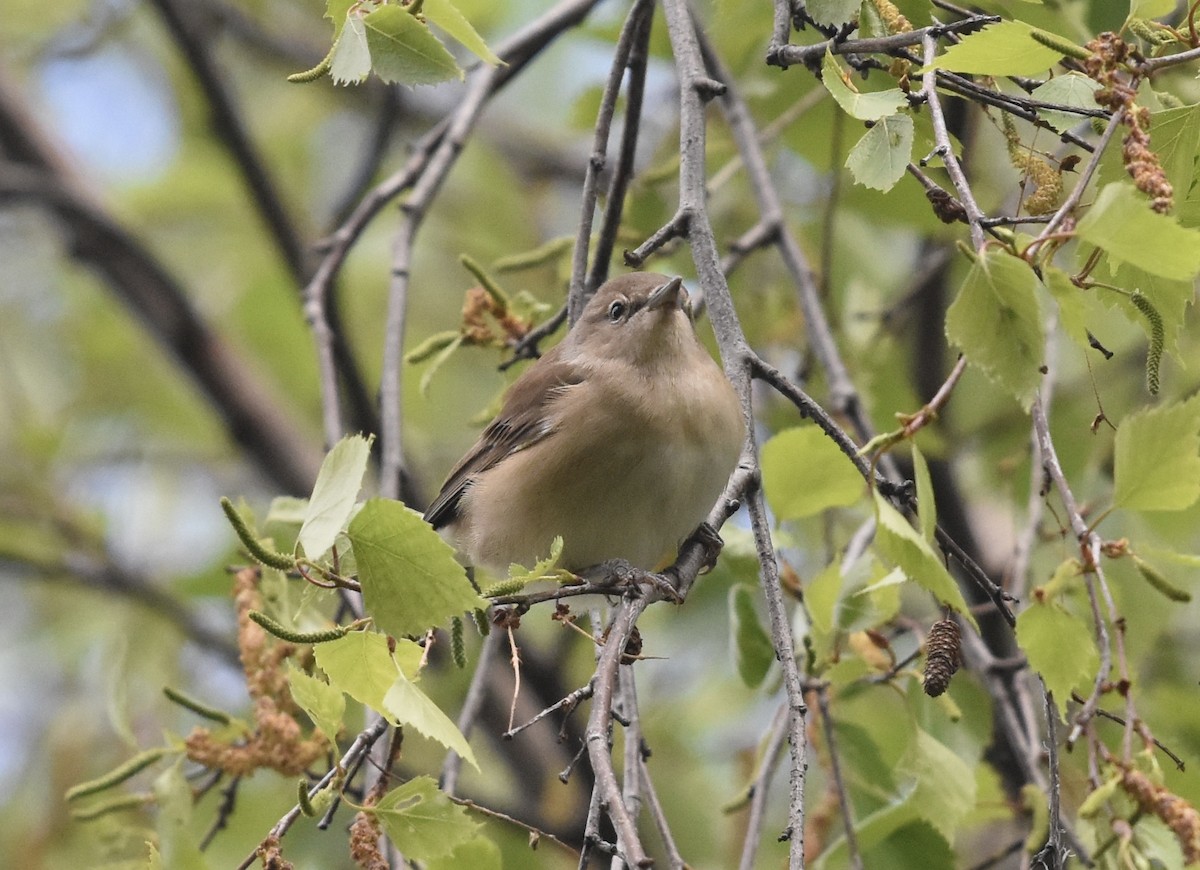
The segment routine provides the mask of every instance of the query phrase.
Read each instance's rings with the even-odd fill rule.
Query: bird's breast
[[[618,557],[646,570],[660,567],[710,511],[737,461],[744,435],[739,403],[722,373],[705,353],[702,367],[691,367],[687,377],[615,367],[566,389],[549,410],[552,434],[528,448],[513,454],[487,473],[467,492],[468,548],[476,562],[502,569],[512,562],[527,564],[545,556],[555,535],[564,537],[563,566],[575,571]]]

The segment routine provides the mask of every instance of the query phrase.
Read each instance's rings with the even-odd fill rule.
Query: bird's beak
[[[645,307],[649,310],[655,310],[664,306],[678,307],[683,278],[677,276],[651,293],[646,302]]]

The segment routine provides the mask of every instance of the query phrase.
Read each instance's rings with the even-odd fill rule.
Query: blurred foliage
[[[84,824],[70,819],[63,792],[170,735],[187,736],[198,719],[161,695],[166,684],[238,715],[249,715],[242,674],[229,652],[235,629],[226,566],[244,562],[217,503],[221,494],[245,498],[261,519],[280,489],[247,459],[199,389],[93,272],[76,264],[53,221],[36,207],[3,205],[0,219],[0,539],[3,592],[0,713],[0,864],[23,867],[143,867],[157,814],[140,806]],[[297,287],[213,126],[205,100],[151,4],[10,2],[0,69],[91,191],[179,279],[194,306],[231,343],[306,439],[320,442],[317,366]],[[884,195],[854,184],[842,166],[862,132],[802,69],[785,73],[761,63],[771,24],[771,4],[720,0],[703,9],[711,37],[762,127],[796,110],[766,147],[788,224],[815,265],[841,349],[875,426],[894,430],[896,414],[916,412],[953,362],[939,319],[951,300],[919,305],[912,299],[914,275],[927,266],[928,243],[960,237],[934,217],[919,183],[908,175]],[[856,591],[887,573],[868,559],[845,584],[831,565],[870,511],[865,500],[811,517],[789,514],[779,529],[784,572],[828,606],[830,622],[816,630],[866,867],[968,866],[1024,836],[1025,815],[982,759],[992,742],[992,701],[975,674],[959,673],[941,704],[922,696],[915,669],[884,685],[858,679],[871,668],[833,629],[876,628],[847,609]],[[431,211],[417,245],[407,328],[410,345],[458,326],[463,295],[476,282],[458,261],[465,253],[486,267],[574,232],[592,122],[623,8],[607,3],[494,101]],[[753,690],[739,678],[740,642],[761,643],[745,588],[759,583],[753,548],[740,516],[725,529],[726,553],[681,609],[654,608],[640,623],[649,659],[639,665],[645,734],[665,811],[684,854],[701,866],[734,866],[746,824],[745,808],[730,811],[754,775],[779,688],[778,668],[756,658]],[[331,229],[355,172],[372,147],[383,86],[289,85],[285,75],[320,61],[331,36],[318,4],[206,0],[192,4],[213,22],[212,47],[291,217],[309,245]],[[921,446],[932,461],[951,465],[984,563],[1003,577],[1032,487],[1028,418],[1008,392],[971,367]],[[1100,410],[1115,424],[1145,405],[1145,324],[1126,306],[1105,297],[1087,308],[1087,328],[1115,356],[1108,361],[1059,336],[1052,427],[1064,469],[1093,520],[1112,502],[1115,431],[1092,422]],[[1127,558],[1108,563],[1142,718],[1193,767],[1200,752],[1194,673],[1200,648],[1196,607],[1155,594]],[[420,365],[404,370],[406,460],[425,493],[464,451],[506,382],[501,351],[472,348],[452,354],[422,396]],[[665,29],[655,20],[640,156],[617,249],[635,246],[673,214],[677,194],[674,74]],[[750,343],[822,401],[828,391],[808,352],[794,290],[775,255],[749,257],[730,283]],[[378,382],[395,208],[387,209],[355,246],[339,281],[338,302],[349,342],[372,391]],[[531,784],[502,743],[473,740],[482,773],[464,771],[462,792],[518,816],[532,805],[545,825],[563,826],[585,809],[586,795],[553,782]],[[1117,510],[1102,519],[1105,539],[1130,538],[1137,553],[1186,591],[1199,582],[1200,504],[1168,514]],[[211,866],[235,866],[295,800],[295,779],[262,772],[241,784],[236,810],[206,852]],[[1038,4],[993,0],[975,4],[1081,42],[1124,21],[1124,5],[1099,0]],[[390,137],[374,180],[398,169],[418,136],[463,95],[461,84],[399,91]],[[808,790],[814,847],[830,847],[817,867],[847,866],[825,737],[813,712]],[[977,114],[969,126],[974,191],[985,211],[1011,198],[1019,183],[998,123]],[[565,692],[580,686],[592,670],[592,647],[535,609],[518,635],[531,656],[552,659]],[[898,798],[906,787],[937,791],[929,745],[954,756],[976,779],[960,782],[963,819],[952,846],[939,832],[936,801],[922,815]],[[1185,286],[1161,374],[1163,402],[1177,402],[1195,392],[1200,351]],[[130,126],[113,130],[104,105],[128,99],[102,64],[83,77],[76,59],[133,56],[140,76],[158,83],[165,103],[129,98]],[[302,822],[287,835],[285,854],[301,868],[350,867],[339,819],[328,833]],[[710,218],[726,246],[758,220],[744,173],[734,173],[711,193]],[[570,867],[574,860],[548,843],[531,852],[523,829],[478,817],[509,867]],[[503,275],[503,285],[556,308],[564,298],[569,255]],[[547,4],[458,2],[491,46]],[[1049,514],[1033,556],[1032,582],[1042,586],[1078,548]],[[758,866],[782,863],[786,774],[776,775]],[[468,676],[437,657],[423,687],[445,711],[457,711]],[[575,748],[555,745],[555,718],[526,736],[551,773],[566,767]],[[442,748],[412,733],[399,766],[407,776],[439,769]],[[221,798],[215,789],[177,820],[192,843],[207,831]],[[797,423],[792,407],[765,395],[760,405],[761,441]],[[896,600],[911,628],[939,618],[928,597],[906,588]],[[1086,758],[1064,760],[1064,797],[1074,807],[1088,794]],[[711,175],[737,156],[726,128],[713,125],[708,146]],[[1154,83],[1189,105],[1200,93],[1187,67]],[[1079,585],[1062,590],[1061,611],[1073,627],[1091,624]],[[1165,785],[1195,806],[1200,782],[1164,763]],[[187,633],[153,595],[181,603],[205,634]],[[654,262],[656,270],[693,274],[680,247]],[[911,630],[889,635],[897,660],[917,649]],[[914,23],[929,20],[927,0],[896,3]],[[953,257],[946,286],[961,286],[972,264]],[[133,597],[111,577],[134,578],[153,594]],[[871,594],[872,614],[895,612],[883,590]],[[140,128],[158,123],[170,133],[147,146]],[[161,768],[133,779],[134,791],[152,790]],[[932,135],[917,117],[914,159]],[[1102,165],[1102,180],[1123,178],[1116,162]],[[468,658],[478,656],[478,638],[468,629]],[[1086,251],[1062,259],[1076,270]]]

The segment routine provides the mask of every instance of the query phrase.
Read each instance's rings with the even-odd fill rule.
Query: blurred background
[[[288,84],[286,75],[313,67],[329,49],[330,27],[319,4],[252,0],[8,1],[0,57],[0,592],[0,863],[10,867],[143,866],[150,813],[79,823],[69,817],[62,792],[196,722],[161,694],[170,684],[223,709],[245,712],[245,681],[236,661],[228,566],[243,562],[217,500],[242,498],[261,520],[274,495],[306,495],[323,450],[316,360],[300,297],[320,244],[371,187],[400,168],[414,142],[462,99],[463,86]],[[769,4],[716,3],[703,9],[710,33],[763,126],[783,119],[767,145],[787,217],[818,269],[831,318],[865,404],[880,430],[925,402],[955,360],[942,334],[943,311],[965,269],[940,254],[959,232],[936,221],[917,182],[907,177],[886,196],[853,185],[840,167],[859,134],[809,75],[766,68],[761,59],[772,22]],[[552,312],[564,300],[570,248],[519,269],[495,265],[574,235],[596,108],[626,4],[604,0],[493,101],[430,213],[417,243],[407,329],[410,348],[434,332],[457,329],[464,292],[476,282],[458,263],[465,253]],[[640,624],[650,659],[641,666],[644,727],[676,834],[702,867],[734,865],[746,819],[736,811],[777,705],[774,677],[758,690],[740,681],[730,649],[729,588],[757,580],[753,548],[739,516],[726,530],[727,554],[680,611],[655,608]],[[1028,418],[984,378],[970,370],[943,422],[921,441],[942,470],[938,500],[994,576],[1003,577],[1029,493]],[[1097,372],[1064,341],[1054,410],[1066,472],[1101,501],[1110,482],[1111,432],[1088,433],[1100,397],[1113,420],[1143,404],[1144,331],[1121,310],[1096,305],[1089,327],[1117,357]],[[1196,610],[1150,595],[1131,567],[1113,567],[1143,704],[1157,735],[1190,761],[1200,753]],[[462,349],[420,388],[425,366],[405,366],[405,446],[414,494],[429,495],[470,442],[515,370],[500,373],[501,351]],[[511,743],[477,739],[485,776],[468,775],[463,791],[550,831],[571,832],[586,811],[586,783],[556,781],[576,750],[554,718]],[[359,380],[348,388],[351,428],[372,428],[392,244],[400,213],[389,206],[355,246],[337,284],[335,306]],[[970,676],[951,689],[963,716],[955,723],[883,687],[843,697],[838,721],[850,746],[864,747],[850,774],[862,786],[894,761],[886,720],[911,716],[976,759],[992,739],[990,702]],[[661,22],[656,20],[637,169],[618,248],[635,246],[674,213],[677,138],[675,77]],[[821,400],[825,388],[806,351],[802,318],[776,257],[750,257],[731,284],[750,341]],[[534,614],[523,625],[527,716],[586,681],[593,663],[587,642]],[[229,828],[216,834],[207,853],[212,867],[235,866],[294,801],[295,783],[263,772],[244,785]],[[726,129],[710,131],[709,174],[722,172],[709,206],[724,246],[757,220]],[[814,578],[864,513],[854,510],[787,526],[779,541],[797,583]],[[997,123],[978,116],[963,125],[984,210],[1008,202],[1019,183]],[[1167,515],[1113,518],[1105,535],[1129,534],[1174,552],[1194,552],[1200,507]],[[465,0],[455,3],[492,45],[549,6],[540,0]],[[343,836],[298,826],[286,852],[302,868],[350,867]],[[1164,364],[1164,393],[1178,398],[1196,390],[1199,345],[1188,329]],[[510,866],[574,866],[547,844],[531,853],[523,830],[488,822]],[[947,844],[912,832],[891,866],[954,866]],[[1015,815],[996,775],[979,767],[979,827]],[[1092,31],[1119,25],[1126,11],[1099,1],[1069,3],[1071,20]],[[1072,547],[1048,524],[1033,574],[1042,583]],[[467,677],[442,661],[434,695],[453,714]],[[413,737],[401,769],[436,770],[439,748]],[[797,422],[791,409],[764,396],[761,435]],[[830,796],[815,733],[812,806]],[[511,687],[495,685],[488,722],[505,724]],[[684,249],[653,262],[655,270],[692,275]],[[207,794],[189,824],[205,834],[220,795]],[[1177,792],[1200,801],[1195,775],[1168,773]],[[1195,585],[1196,564],[1176,559],[1169,568],[1180,585]],[[786,847],[765,836],[760,866],[776,866]],[[988,834],[962,854],[984,856],[994,841]],[[1197,85],[1182,75],[1175,84],[1195,102]],[[926,21],[927,3],[900,4]],[[915,617],[929,620],[929,603],[914,601]]]

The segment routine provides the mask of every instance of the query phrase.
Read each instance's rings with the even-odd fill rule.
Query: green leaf
[[[356,557],[366,610],[381,630],[395,637],[420,634],[432,626],[444,624],[450,617],[488,606],[473,590],[463,567],[455,561],[453,549],[414,511],[397,501],[377,498],[369,500],[351,522],[348,531]]]
[[[914,440],[912,446],[913,471],[916,487],[919,520],[922,537],[931,545],[935,543],[937,522],[936,506],[933,487],[927,462]]]
[[[317,559],[329,551],[351,515],[366,470],[373,438],[356,435],[344,437],[329,451],[321,465],[298,538],[308,559]]]
[[[841,564],[836,560],[823,569],[806,585],[805,592],[806,609],[799,612],[808,614],[811,621],[808,627],[813,653],[819,664],[832,651],[836,634],[837,607],[842,587]]]
[[[1130,0],[1130,7],[1129,18],[1139,18],[1148,19],[1161,17],[1174,11],[1176,5],[1175,0]]]
[[[866,121],[876,121],[893,114],[908,103],[904,94],[898,87],[879,92],[861,93],[853,85],[848,74],[834,58],[831,52],[827,50],[822,63],[822,82],[841,108],[854,118]]]
[[[388,793],[369,811],[376,815],[388,836],[407,859],[420,862],[430,862],[447,855],[477,835],[480,825],[471,819],[464,808],[455,804],[437,788],[436,782],[427,775],[413,779]]]
[[[861,0],[807,0],[805,10],[815,23],[823,25],[840,26],[854,20],[860,12]]]
[[[457,334],[453,339],[443,346],[429,362],[419,382],[418,391],[422,397],[427,397],[433,377],[449,358],[462,346],[463,338],[462,334]]]
[[[1037,29],[1021,21],[1002,21],[988,26],[977,32],[966,36],[960,42],[951,46],[932,63],[929,68],[996,76],[1015,75],[1030,75],[1043,72],[1060,61],[1064,53],[1037,42],[1031,34]]]
[[[1180,353],[1179,341],[1185,322],[1188,307],[1192,304],[1194,296],[1193,282],[1189,280],[1172,280],[1151,274],[1125,263],[1115,270],[1109,269],[1113,283],[1120,287],[1139,292],[1150,302],[1162,320],[1165,349],[1177,357]],[[1116,293],[1102,293],[1098,298],[1108,307],[1117,308],[1132,322],[1151,336],[1153,331],[1148,319],[1131,301],[1129,296]]]
[[[1150,127],[1151,147],[1158,156],[1162,166],[1175,190],[1177,203],[1192,188],[1196,178],[1196,162],[1200,149],[1200,103],[1151,113]]]
[[[349,695],[357,701],[370,707],[377,712],[385,714],[384,699],[401,672],[414,676],[417,672],[422,651],[415,642],[403,639],[395,640],[395,655],[390,652],[388,639],[375,631],[354,631],[337,640],[313,646],[317,663],[328,677],[330,686]]]
[[[303,524],[309,509],[309,500],[291,496],[278,496],[273,498],[269,506],[267,515],[264,521],[264,526],[276,523],[298,527]]]
[[[563,536],[556,536],[552,542],[549,556],[539,560],[530,568],[514,563],[510,564],[508,570],[508,578],[526,584],[541,581],[550,581],[562,583],[578,582],[576,575],[569,571],[559,566],[564,546]]]
[[[342,726],[345,709],[345,694],[339,689],[321,680],[307,674],[289,660],[288,665],[288,677],[290,692],[293,699],[304,711],[314,723],[331,741],[335,741]]]
[[[483,836],[478,836],[458,846],[450,854],[426,863],[428,870],[460,870],[465,867],[474,870],[502,870],[503,864],[500,849],[495,843]]]
[[[1104,249],[1111,259],[1127,262],[1153,275],[1176,280],[1189,280],[1200,272],[1200,230],[1182,227],[1174,218],[1152,211],[1146,199],[1130,183],[1114,182],[1104,187],[1091,208],[1075,228],[1078,236]]]
[[[394,718],[399,723],[413,727],[418,732],[452,750],[478,770],[478,766],[469,743],[453,721],[426,695],[401,672],[396,677],[383,700],[384,712]]]
[[[481,59],[492,65],[499,65],[503,63],[499,57],[495,55],[461,11],[447,0],[425,0],[421,8],[425,17],[452,37]]]
[[[850,150],[845,165],[851,172],[856,182],[866,187],[886,192],[892,188],[903,176],[910,161],[914,136],[913,120],[907,114],[893,114],[878,120]]]
[[[1187,401],[1149,408],[1130,415],[1121,421],[1115,438],[1114,457],[1114,505],[1122,508],[1147,511],[1181,510],[1194,504],[1200,496],[1200,396]]]
[[[958,827],[974,807],[976,796],[976,780],[971,766],[945,745],[918,727],[915,737],[901,766],[906,773],[915,777],[917,784],[912,803],[919,816],[937,830],[948,843],[953,844]]]
[[[164,866],[177,870],[205,870],[209,865],[200,849],[191,829],[194,799],[191,787],[181,769],[185,758],[181,756],[176,762],[165,770],[155,779],[153,788],[158,809],[156,824],[161,860]]]
[[[347,17],[334,43],[330,59],[330,74],[336,84],[349,84],[361,82],[371,71],[371,58],[366,27],[362,16],[355,14]]]
[[[1099,656],[1091,630],[1083,621],[1054,602],[1035,602],[1018,615],[1016,629],[1017,640],[1033,669],[1039,673],[1052,695],[1061,716],[1065,717],[1067,704],[1073,690],[1085,690],[1094,679],[1099,663]]]
[[[1027,263],[1000,250],[988,249],[976,259],[961,288],[957,298],[947,311],[945,332],[950,342],[962,349],[969,361],[1017,399],[1026,411],[1031,405],[1040,385],[1045,340],[1037,291],[1040,282]]]
[[[763,445],[761,459],[765,496],[778,519],[798,519],[815,515],[831,508],[852,505],[865,494],[864,480],[851,460],[815,424],[782,430]]]
[[[908,577],[933,594],[940,603],[950,606],[961,614],[974,626],[975,622],[957,585],[945,567],[942,560],[899,512],[880,493],[874,492],[877,520],[876,547],[884,557],[900,568]]]
[[[915,790],[910,785],[893,797],[889,796],[888,802],[866,816],[856,820],[855,831],[857,845],[860,850],[867,850],[888,839],[892,834],[908,825],[920,816],[912,798]],[[849,865],[847,840],[843,834],[827,849],[820,856],[813,866],[815,870],[841,870]]]
[[[1060,328],[1077,346],[1087,351],[1090,347],[1087,319],[1089,302],[1094,296],[1088,296],[1087,292],[1073,284],[1069,275],[1062,269],[1052,266],[1045,266],[1043,270],[1044,283],[1057,304]]]
[[[1095,91],[1101,87],[1097,82],[1080,73],[1070,72],[1054,77],[1032,91],[1031,96],[1036,100],[1084,109],[1096,109],[1097,105],[1094,98]],[[1058,131],[1063,132],[1078,125],[1086,117],[1079,114],[1051,109],[1038,108],[1038,115]]]
[[[325,18],[330,19],[334,26],[333,40],[336,41],[340,35],[347,20],[349,12],[359,0],[327,0]]]
[[[775,658],[775,652],[771,640],[762,626],[754,604],[754,588],[746,584],[735,584],[729,590],[729,606],[734,655],[739,675],[747,687],[756,688],[761,684]]]
[[[409,85],[438,83],[463,77],[463,72],[445,46],[436,38],[425,24],[398,6],[386,5],[377,8],[363,18],[374,72],[386,82],[396,82]]]

